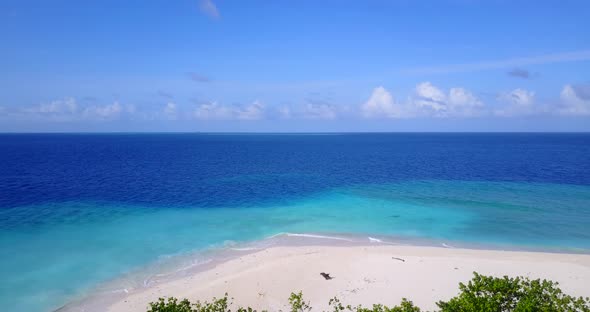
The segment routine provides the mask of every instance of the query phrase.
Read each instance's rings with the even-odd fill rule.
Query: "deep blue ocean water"
[[[485,246],[584,252],[590,252],[590,134],[423,134],[0,134],[0,306],[12,311],[49,311],[104,282],[162,259],[224,244],[262,239],[282,232],[380,235]]]

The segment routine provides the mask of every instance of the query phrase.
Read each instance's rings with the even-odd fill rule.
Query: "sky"
[[[590,131],[590,1],[495,1],[455,0],[451,1],[369,0],[276,1],[204,0],[112,0],[90,1],[58,0],[0,0],[0,132],[248,132],[527,131]]]

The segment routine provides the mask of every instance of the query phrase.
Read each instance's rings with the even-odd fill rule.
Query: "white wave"
[[[292,237],[296,237],[315,238],[324,239],[339,240],[351,242],[354,242],[351,240],[346,238],[331,236],[319,235],[315,234],[295,233],[285,233],[286,236]]]
[[[267,237],[267,239],[270,239],[286,235],[290,234],[285,232],[284,232],[280,232],[278,233]]]
[[[154,281],[150,280],[153,278],[151,276],[149,277],[145,279],[144,279],[143,283],[143,287],[147,287],[146,288],[150,286]]]
[[[179,268],[174,271],[176,273],[183,271],[188,270],[195,267],[209,263],[213,261],[213,259],[207,259],[205,260],[195,261],[185,266]]]
[[[445,243],[442,243],[442,246],[446,248],[454,248],[454,247]]]
[[[371,237],[368,237],[369,241],[375,243],[382,243],[383,241],[379,239]]]
[[[259,248],[251,247],[243,247],[239,248],[235,247],[237,248],[230,248],[230,250],[237,251],[246,251],[259,250]]]
[[[105,290],[105,293],[110,294],[126,293],[127,295],[129,292],[130,291],[126,288],[118,288],[120,289]]]

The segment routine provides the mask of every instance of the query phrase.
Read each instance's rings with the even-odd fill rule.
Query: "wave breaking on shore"
[[[212,246],[208,248],[187,253],[163,256],[156,262],[140,268],[104,283],[88,292],[81,294],[54,312],[85,312],[104,311],[105,307],[137,292],[178,279],[197,274],[215,267],[222,263],[270,248],[279,247],[326,246],[335,247],[366,246],[380,245],[401,246],[415,246],[449,248],[460,248],[484,250],[540,251],[566,253],[590,253],[590,251],[580,250],[551,250],[525,249],[521,247],[485,245],[470,245],[447,241],[393,236],[375,235],[366,235],[346,233],[297,233],[281,232],[259,240],[244,242],[225,241],[221,244]]]

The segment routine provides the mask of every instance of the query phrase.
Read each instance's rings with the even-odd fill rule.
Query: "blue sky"
[[[590,1],[253,1],[206,0],[128,1],[51,1],[5,0],[0,2],[0,86],[0,131],[18,132],[121,131],[565,131],[590,131]]]

